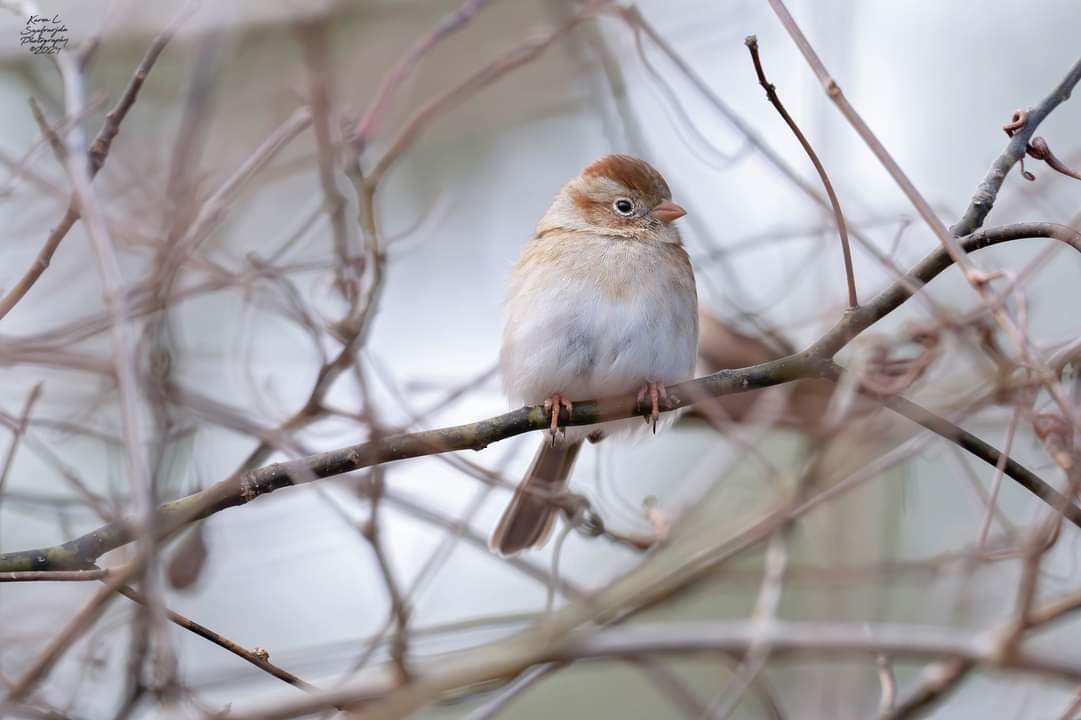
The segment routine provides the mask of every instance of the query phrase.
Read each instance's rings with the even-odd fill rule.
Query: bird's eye
[[[633,213],[634,207],[634,203],[630,200],[626,198],[618,198],[613,204],[614,211],[620,215],[625,216],[629,216]]]

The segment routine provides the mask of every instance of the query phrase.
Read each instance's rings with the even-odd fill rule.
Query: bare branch
[[[259,468],[227,478],[201,491],[159,507],[157,523],[161,535],[168,535],[188,524],[273,491],[296,484],[298,478],[325,478],[376,464],[465,449],[479,450],[490,444],[522,433],[548,428],[550,419],[541,406],[529,406],[488,419],[446,428],[385,436],[376,443],[366,443]],[[940,248],[921,261],[904,281],[895,283],[860,308],[848,313],[828,333],[802,352],[742,369],[726,370],[669,388],[662,409],[666,412],[716,397],[823,375],[835,377],[838,372],[829,359],[857,335],[901,305],[911,294],[910,287],[927,283],[952,264],[949,256]],[[133,539],[132,528],[126,523],[111,523],[81,537],[51,548],[0,554],[0,571],[79,568]],[[1067,227],[1048,223],[1026,223],[982,230],[962,241],[967,252],[1022,238],[1055,238],[1081,252],[1081,234]],[[884,403],[949,439],[994,466],[1000,454],[981,440],[899,397],[884,399]],[[577,402],[560,420],[567,425],[584,425],[641,415],[634,396]],[[1012,460],[1006,464],[1006,474],[1057,508],[1060,495],[1031,472]],[[1066,509],[1071,522],[1081,525],[1081,511],[1071,504]]]

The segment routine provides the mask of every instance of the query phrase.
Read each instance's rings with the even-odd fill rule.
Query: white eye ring
[[[612,206],[614,211],[618,214],[625,217],[633,215],[634,210],[634,204],[629,198],[619,198],[614,201]]]

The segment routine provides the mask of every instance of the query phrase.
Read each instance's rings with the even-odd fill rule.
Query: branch
[[[920,676],[916,685],[887,712],[882,713],[879,720],[903,720],[916,716],[941,700],[968,676],[974,665],[971,661],[952,658],[936,662],[927,667]]]
[[[370,442],[257,468],[222,480],[203,490],[165,504],[158,509],[155,525],[164,537],[189,524],[282,488],[345,473],[377,464],[467,449],[480,450],[492,443],[524,433],[548,428],[549,419],[542,406],[528,406],[485,420],[426,431],[389,435]],[[805,351],[741,369],[728,369],[668,388],[661,410],[667,412],[714,398],[813,377],[821,377],[831,372],[832,356],[856,336],[901,305],[913,294],[912,288],[926,284],[952,264],[949,256],[941,246],[932,252],[909,273],[861,307],[847,312],[840,321]],[[51,547],[0,554],[0,571],[17,571],[86,568],[100,556],[135,539],[130,524],[114,521],[69,542]],[[982,230],[960,241],[965,253],[1014,240],[1029,238],[1054,238],[1081,252],[1081,234],[1068,227],[1051,223],[1021,223]],[[577,402],[560,418],[564,425],[575,426],[633,417],[642,414],[634,396]],[[994,465],[999,452],[967,433],[951,431],[941,433],[969,451]],[[1037,476],[1011,460],[1006,464],[1011,477],[1041,497],[1054,497]],[[1066,508],[1073,522],[1081,524],[1076,508]]]
[[[335,704],[345,705],[381,697],[379,704],[367,707],[364,717],[371,720],[406,717],[424,706],[430,697],[445,691],[520,672],[525,668],[542,663],[649,656],[681,656],[706,652],[743,653],[764,634],[778,657],[876,657],[884,653],[897,658],[959,659],[994,668],[1007,668],[1073,681],[1081,680],[1081,665],[1057,652],[1034,648],[1004,659],[995,655],[992,642],[985,635],[943,627],[912,625],[777,621],[763,631],[739,620],[734,622],[638,624],[597,632],[591,628],[571,632],[563,639],[553,640],[542,626],[505,641],[496,652],[467,652],[434,665],[439,669],[425,675],[412,686],[391,690],[385,680],[355,682],[316,696],[263,705],[251,711],[225,715],[231,720],[291,718]]]
[[[920,215],[961,270],[965,279],[982,301],[995,320],[1017,346],[1026,362],[1032,365],[1045,389],[1066,418],[1072,418],[1073,414],[1069,404],[1050,380],[1051,373],[1036,357],[1030,342],[1014,320],[996,301],[988,286],[990,277],[975,267],[956,237],[950,233],[930,205],[846,98],[781,0],[768,0],[770,5],[822,84],[828,95]],[[1075,427],[1081,431],[1081,421],[1074,419]]]
[[[1003,472],[1053,508],[1064,507],[1064,515],[1075,525],[1081,528],[1081,509],[1034,473],[982,440],[942,417],[901,396],[875,398],[887,407],[946,439],[995,468],[1004,460]],[[840,379],[841,369],[833,365],[822,373],[833,380]]]
[[[967,235],[981,227],[993,204],[1005,178],[1014,165],[1024,157],[1030,140],[1040,123],[1060,104],[1069,98],[1073,89],[1081,79],[1081,59],[1069,71],[1065,77],[1052,92],[1037,105],[1028,111],[1024,123],[1015,129],[1005,150],[993,163],[982,182],[978,186],[970,204],[960,220],[949,230],[956,236]]]

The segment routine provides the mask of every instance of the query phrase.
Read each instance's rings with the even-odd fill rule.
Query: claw
[[[559,423],[559,416],[562,408],[566,408],[569,417],[573,407],[572,403],[559,393],[554,393],[544,401],[543,405],[545,412],[550,414],[550,426],[551,440],[553,447],[557,436],[557,432],[562,432],[565,436],[565,429],[560,428]]]
[[[639,407],[645,404],[645,400],[648,396],[650,403],[650,412],[643,415],[644,419],[647,424],[651,423],[652,427],[653,433],[656,434],[657,421],[660,414],[660,399],[667,401],[667,394],[665,385],[650,381],[637,393],[637,403]]]

